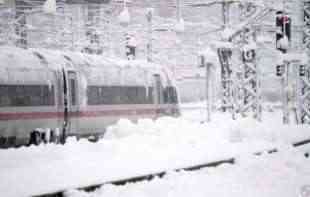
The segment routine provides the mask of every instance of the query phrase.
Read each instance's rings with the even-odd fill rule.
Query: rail
[[[149,174],[139,176],[131,177],[125,179],[115,180],[88,186],[77,188],[75,189],[82,190],[88,192],[94,191],[96,189],[102,186],[107,184],[120,185],[124,185],[128,183],[132,183],[151,180],[156,177],[162,178],[164,176],[169,172],[165,171],[160,171],[160,172]],[[199,170],[203,168],[212,167],[216,167],[222,164],[234,164],[235,162],[235,157],[225,159],[196,165],[182,168],[175,169],[173,170],[177,172],[180,171],[192,171]],[[66,191],[55,191],[55,192],[46,194],[36,195],[32,197],[64,197],[64,192]],[[279,151],[276,147],[272,149],[266,150],[254,153],[254,155],[259,156],[265,153],[271,154],[275,153]],[[310,144],[310,139],[304,139],[306,140],[299,141],[292,144],[293,147],[299,147],[305,145]],[[305,152],[304,155],[306,158],[310,158],[309,157],[310,152]]]

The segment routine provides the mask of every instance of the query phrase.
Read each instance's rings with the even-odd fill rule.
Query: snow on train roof
[[[24,67],[35,68],[42,68],[46,66],[41,64],[41,60],[34,54],[37,53],[43,56],[47,61],[50,66],[47,67],[57,69],[62,68],[63,64],[63,57],[68,56],[75,64],[93,66],[117,66],[121,68],[126,67],[135,67],[143,69],[149,69],[155,72],[165,69],[163,66],[145,61],[146,60],[125,60],[118,58],[108,58],[103,56],[97,55],[90,55],[77,52],[65,51],[61,51],[45,49],[31,49],[27,50],[15,47],[6,46],[2,46],[0,49],[0,56],[1,64],[4,65],[4,61],[9,67],[19,67],[26,68]]]
[[[101,83],[103,80],[105,84],[111,84],[133,85],[150,83],[151,79],[149,78],[154,74],[158,74],[162,76],[162,82],[164,86],[167,86],[169,83],[167,78],[172,79],[171,75],[168,69],[160,65],[152,63],[142,60],[130,60],[130,61],[118,58],[111,58],[99,55],[92,55],[83,53],[68,51],[56,51],[44,50],[44,54],[52,54],[53,57],[61,55],[62,56],[67,56],[79,69],[84,70],[86,69],[87,71],[92,73],[89,79],[92,84]],[[99,72],[101,68],[107,69],[107,72]]]
[[[23,84],[27,81],[28,84],[46,84],[50,85],[54,79],[53,74],[45,65],[41,63],[42,60],[29,50],[26,50],[14,47],[0,47],[0,82],[4,84]]]
[[[151,83],[152,79],[150,78],[155,74],[160,74],[162,80],[163,86],[167,86],[171,82],[173,82],[171,75],[168,69],[163,66],[145,61],[146,60],[125,60],[118,58],[108,58],[104,56],[96,55],[92,55],[69,51],[61,51],[45,49],[31,49],[27,50],[14,47],[0,47],[0,60],[1,62],[0,73],[4,72],[1,68],[23,68],[21,69],[29,68],[29,70],[36,70],[40,69],[49,70],[62,70],[60,69],[73,70],[78,69],[89,75],[89,80],[94,83],[101,83],[104,81],[105,84],[116,84],[130,85]],[[108,72],[99,72],[103,67]]]
[[[36,52],[43,56],[46,60],[48,64],[48,67],[52,69],[59,70],[63,69],[65,66],[65,62],[61,52],[56,50],[40,49],[31,49],[32,52]]]
[[[42,66],[40,60],[41,59],[36,58],[34,54],[27,50],[22,49],[14,47],[1,47],[0,50],[0,60],[1,68],[7,67],[14,68],[34,68],[34,67],[38,68],[42,68]]]
[[[21,68],[26,69],[24,68],[35,69],[47,69],[55,70],[63,67],[63,60],[60,59],[56,54],[56,53],[50,50],[38,49],[30,49],[28,50],[20,48],[7,46],[3,46],[1,47],[0,48],[0,56],[1,68],[7,67],[8,68],[12,69],[16,68]],[[44,60],[48,61],[46,65],[42,64],[42,61],[46,61]],[[43,60],[37,55],[35,54],[38,54],[44,58]]]

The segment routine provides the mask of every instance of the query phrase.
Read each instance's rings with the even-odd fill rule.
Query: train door
[[[72,132],[77,132],[78,118],[78,110],[79,112],[78,105],[78,88],[77,77],[77,73],[73,71],[68,71],[67,75],[68,77],[68,81],[67,79],[68,85],[68,115],[69,115],[68,119],[69,123],[68,121],[69,130]]]
[[[78,97],[77,90],[78,92],[77,81],[77,76],[76,72],[72,71],[67,71],[63,70],[63,78],[64,84],[63,88],[64,96],[64,120],[63,133],[64,135],[63,142],[65,141],[65,137],[69,135],[70,132],[73,132],[77,130],[77,126],[78,104]]]
[[[153,99],[155,104],[158,105],[163,103],[163,89],[160,75],[158,74],[154,74],[153,76],[154,90],[153,97],[154,97]]]

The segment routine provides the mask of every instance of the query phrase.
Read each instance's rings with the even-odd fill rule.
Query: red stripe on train
[[[158,109],[153,108],[155,109],[139,109],[131,110],[133,109],[118,110],[114,110],[92,111],[69,112],[70,117],[98,117],[113,116],[144,115],[151,114],[155,114],[159,112]],[[61,112],[16,112],[12,113],[0,113],[0,120],[6,120],[4,121],[13,120],[20,120],[41,119],[47,119],[60,118],[64,116],[65,115]]]
[[[57,112],[16,112],[12,113],[0,113],[0,120],[21,120],[38,119],[48,119],[55,118],[63,116],[63,113]]]

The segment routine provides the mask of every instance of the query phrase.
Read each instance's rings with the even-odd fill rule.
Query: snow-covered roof
[[[18,48],[12,47],[0,47],[0,62],[1,68],[3,68],[7,67],[11,69],[16,68],[42,68],[42,65],[39,58],[38,58],[30,51]]]
[[[48,69],[48,65],[42,63],[42,60],[31,51],[13,47],[0,47],[0,82],[3,84],[23,84],[27,81],[28,84],[50,84],[54,79],[53,72],[52,74],[51,69]]]
[[[15,68],[22,69],[21,73],[13,71],[10,77],[11,79],[26,81],[38,79],[34,81],[40,81],[45,83],[46,79],[53,80],[52,76],[47,77],[46,75],[51,75],[51,71],[58,71],[63,69],[68,70],[79,70],[80,74],[84,76],[87,81],[92,84],[123,85],[143,85],[147,84],[151,85],[152,81],[152,76],[155,74],[159,74],[162,80],[163,86],[166,86],[173,82],[172,75],[167,67],[142,60],[130,60],[130,61],[117,58],[112,58],[96,55],[91,55],[79,53],[64,51],[41,49],[32,49],[28,50],[12,47],[2,47],[0,50],[0,54],[1,68],[0,66],[1,81],[9,81],[9,73],[5,70]],[[30,79],[29,77],[30,71],[32,73]],[[39,70],[43,72],[38,75]],[[23,71],[27,68],[28,72]]]
[[[61,70],[64,66],[65,63],[62,56],[61,57],[61,53],[58,51],[49,50],[45,49],[32,49],[28,51],[30,51],[34,53],[38,53],[44,57],[46,59],[47,63],[47,67],[50,69],[57,70]]]

